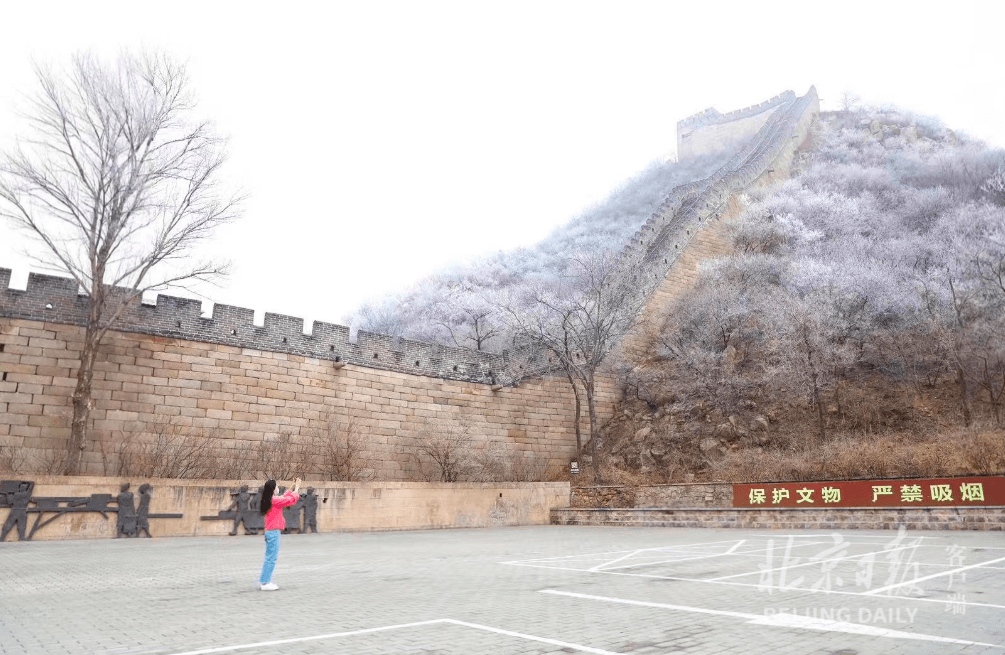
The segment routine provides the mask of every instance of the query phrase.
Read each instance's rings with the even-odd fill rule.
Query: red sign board
[[[979,506],[1005,506],[1005,477],[999,476],[902,480],[865,480],[822,482],[790,482],[743,484],[733,485],[733,506],[755,508],[900,507]]]

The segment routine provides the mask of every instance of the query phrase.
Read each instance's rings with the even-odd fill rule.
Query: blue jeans
[[[271,582],[273,572],[277,561],[280,543],[281,530],[269,530],[264,532],[266,545],[265,557],[260,578],[260,583],[264,585]]]

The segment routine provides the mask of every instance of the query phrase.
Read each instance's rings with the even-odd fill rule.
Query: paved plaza
[[[0,543],[0,652],[12,654],[211,654],[405,653],[446,655],[548,653],[912,654],[1005,653],[1005,542],[1000,533],[922,532],[795,532],[565,526],[284,536],[276,576],[279,592],[260,592],[255,584],[264,548],[262,536]]]

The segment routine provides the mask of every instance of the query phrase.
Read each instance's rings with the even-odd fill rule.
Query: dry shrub
[[[207,431],[176,425],[167,419],[153,424],[143,424],[131,430],[118,432],[98,442],[104,475],[184,479],[239,478],[250,469],[248,458],[238,451],[222,448],[218,431],[212,430]]]
[[[890,430],[923,429],[928,426],[925,421],[921,421],[915,406],[918,402],[908,387],[892,384],[888,381],[874,380],[867,384],[842,383],[823,400],[828,412],[828,429],[865,434],[883,433]]]
[[[473,427],[463,420],[459,425],[442,422],[428,424],[419,434],[420,442],[412,454],[419,478],[426,481],[521,482],[541,481],[559,475],[559,471],[550,469],[548,460],[532,452],[517,450],[514,445],[496,441],[479,443],[472,432]]]
[[[254,450],[254,457],[256,464],[256,471],[268,478],[279,480],[293,479],[302,471],[306,457],[304,445],[300,442],[294,441],[292,434],[285,432],[272,437],[263,439]]]
[[[0,443],[0,474],[17,474],[22,473],[29,460],[27,453],[23,446],[10,443]]]
[[[426,481],[456,482],[466,478],[470,474],[477,470],[476,454],[473,450],[474,439],[469,424],[463,422],[457,425],[443,423],[427,424],[419,433],[419,443],[414,454],[417,461],[419,474]]]
[[[735,482],[775,481],[802,481],[840,479],[899,477],[931,477],[980,474],[997,474],[1005,470],[1005,432],[988,424],[959,428],[920,438],[909,434],[890,435],[882,439],[866,437],[845,437],[833,440],[811,452],[758,451],[744,450],[728,454],[714,472],[714,479]]]
[[[359,417],[351,412],[346,418],[331,413],[325,417],[323,427],[313,429],[305,437],[305,446],[302,453],[305,473],[325,480],[342,481],[361,481],[373,479],[375,472],[375,458],[368,450]]]
[[[49,449],[45,450],[36,451],[32,459],[31,472],[39,474],[50,475],[62,475],[65,469],[66,455],[65,450],[59,449]]]
[[[529,482],[542,481],[554,474],[550,469],[548,461],[532,452],[513,449],[497,442],[492,442],[474,449],[473,464],[470,476],[473,481],[482,482]]]
[[[508,461],[509,473],[504,481],[523,482],[531,482],[542,481],[547,477],[549,470],[548,462],[532,452],[520,451],[512,455]]]

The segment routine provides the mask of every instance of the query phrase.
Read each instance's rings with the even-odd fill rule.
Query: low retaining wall
[[[728,508],[732,506],[733,492],[731,483],[680,483],[676,484],[653,485],[634,487],[609,485],[605,486],[577,487],[572,488],[572,507],[595,508],[601,507],[610,508],[654,507],[667,508]]]
[[[312,486],[317,497],[316,521],[318,532],[482,527],[511,525],[547,525],[550,510],[569,505],[569,486],[568,482],[532,483],[304,482],[301,492]],[[253,494],[263,481],[147,480],[101,477],[34,477],[27,512],[27,536],[40,515],[40,526],[30,540],[113,538],[117,530],[116,498],[123,483],[129,483],[135,509],[141,504],[140,483],[150,483],[149,528],[153,537],[227,535],[234,527],[234,518],[220,516],[234,501],[233,493],[246,483]],[[0,522],[7,524],[10,512],[11,494],[0,498]],[[6,542],[18,540],[18,527],[11,526]],[[4,490],[17,489],[17,481],[3,481]],[[180,518],[157,518],[156,514],[181,514]],[[243,525],[237,532],[244,535]]]
[[[551,510],[551,523],[561,525],[594,525],[648,527],[775,529],[815,529],[819,530],[852,529],[878,530],[898,528],[940,530],[1005,530],[1005,507],[918,507],[914,508],[838,508],[816,509],[791,508],[781,509],[708,509],[642,508],[636,509],[614,508],[564,508]]]

